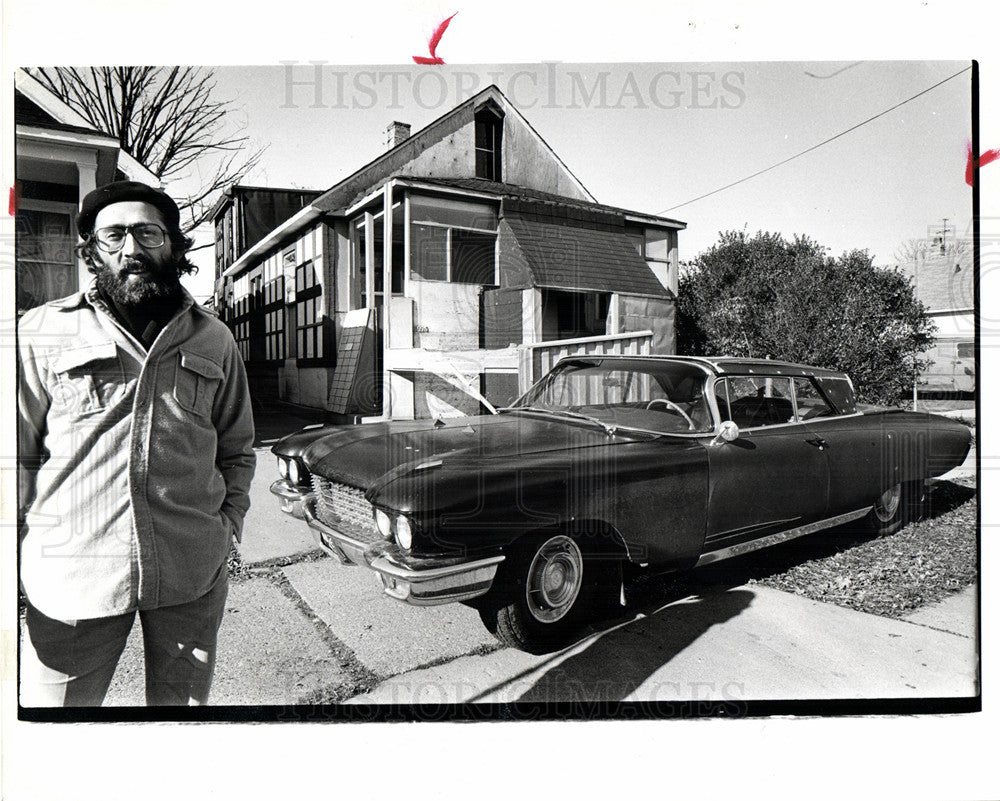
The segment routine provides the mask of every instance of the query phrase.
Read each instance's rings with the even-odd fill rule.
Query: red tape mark
[[[967,162],[965,178],[966,183],[970,186],[974,186],[974,168],[984,166],[1000,158],[1000,150],[992,149],[985,152],[977,158],[973,156],[971,142],[967,142]]]
[[[428,41],[428,46],[430,57],[420,56],[412,56],[413,61],[417,64],[425,65],[436,64],[445,64],[444,60],[436,55],[436,49],[443,35],[447,29],[451,21],[458,12],[457,12],[439,24]]]
[[[12,186],[10,187],[9,198],[9,216],[14,217],[16,215],[19,205],[21,193],[21,188],[19,182],[17,182]]]

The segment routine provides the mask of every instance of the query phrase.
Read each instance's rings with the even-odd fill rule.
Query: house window
[[[352,279],[357,291],[353,292],[352,308],[379,308],[383,302],[384,266],[384,235],[383,212],[373,215],[372,259],[374,271],[371,280],[373,296],[368,298],[367,261],[367,241],[365,221],[364,217],[354,223],[352,257],[353,262]],[[391,295],[402,295],[404,291],[404,229],[401,203],[395,203],[392,208],[391,279]]]
[[[264,358],[269,361],[283,360],[287,354],[285,342],[285,327],[284,276],[281,257],[277,254],[273,254],[265,260],[263,276]]]
[[[628,235],[640,256],[645,260],[650,269],[663,286],[669,288],[669,231],[662,229],[648,228],[642,229],[636,228],[629,230]]]
[[[497,238],[497,212],[489,205],[444,199],[410,196],[410,276],[422,280],[488,285],[497,284],[496,256]]]
[[[251,356],[250,351],[250,316],[249,312],[250,290],[250,277],[245,275],[233,281],[233,298],[231,316],[232,323],[231,328],[237,345],[237,349],[244,361],[249,361]]]
[[[265,359],[270,360],[280,360],[285,358],[284,309],[280,308],[265,313]]]
[[[476,177],[498,182],[502,182],[502,148],[503,114],[495,105],[489,104],[478,111],[475,115],[475,152],[476,156],[475,173]]]
[[[298,359],[316,359],[324,356],[323,335],[322,285],[317,279],[313,262],[308,262],[296,266],[296,342]]]

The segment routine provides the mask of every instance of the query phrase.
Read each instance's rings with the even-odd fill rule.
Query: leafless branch
[[[177,198],[188,231],[206,220],[218,194],[241,179],[260,162],[264,149],[251,149],[249,137],[233,130],[230,116],[234,109],[230,101],[213,99],[216,88],[213,71],[192,67],[146,67],[40,68],[29,70],[43,85],[97,128],[117,138],[121,147],[163,180],[177,180],[203,170],[208,177],[200,181],[201,187],[186,198]]]

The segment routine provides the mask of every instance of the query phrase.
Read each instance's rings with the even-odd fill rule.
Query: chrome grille
[[[326,479],[313,473],[312,478],[312,487],[317,499],[316,508],[316,516],[323,522],[363,542],[375,542],[381,538],[374,521],[372,505],[365,499],[363,490]]]

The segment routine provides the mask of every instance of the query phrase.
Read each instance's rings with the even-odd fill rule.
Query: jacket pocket
[[[215,394],[224,375],[222,368],[211,360],[194,352],[181,349],[177,362],[173,394],[179,405],[186,410],[201,416],[209,416],[212,410]]]
[[[124,372],[119,359],[115,342],[106,341],[64,350],[51,357],[50,368],[55,378],[55,383],[52,389],[52,409],[71,416],[83,416],[103,411],[111,402],[114,395],[124,384]]]

